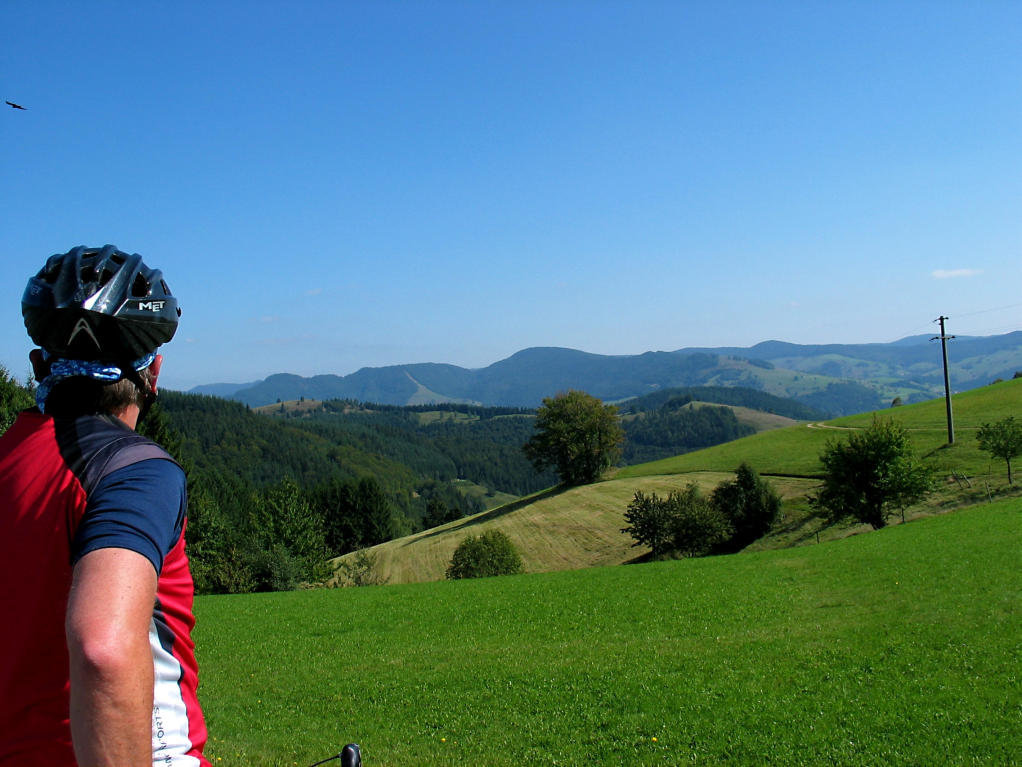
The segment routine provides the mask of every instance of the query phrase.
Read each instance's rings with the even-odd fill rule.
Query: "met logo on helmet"
[[[157,301],[140,301],[138,304],[138,311],[144,311],[158,312],[162,311],[166,302],[164,301]]]

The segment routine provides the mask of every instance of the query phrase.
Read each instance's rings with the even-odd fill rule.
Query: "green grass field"
[[[366,767],[410,765],[676,765],[680,764],[1007,765],[1022,763],[1022,499],[1016,498],[813,546],[712,558],[466,581],[197,599],[196,638],[204,683],[200,691],[212,737],[207,752],[216,765],[308,765],[335,752],[349,739],[362,743]]]
[[[947,447],[946,409],[943,398],[876,412],[877,416],[895,420],[908,429],[917,453],[936,465],[950,467],[976,477],[999,477],[1003,472],[1003,465],[977,449],[975,434],[981,423],[996,421],[1008,415],[1022,416],[1022,378],[955,395],[952,399],[955,424],[955,445]],[[746,461],[762,474],[818,475],[821,471],[818,458],[828,440],[841,439],[842,429],[867,427],[875,414],[867,413],[840,418],[821,424],[802,425],[761,433],[703,450],[623,469],[616,476],[620,478],[699,471],[733,471],[742,460]]]

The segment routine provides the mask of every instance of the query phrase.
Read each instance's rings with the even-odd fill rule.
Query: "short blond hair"
[[[118,415],[132,405],[142,407],[146,399],[146,395],[131,378],[122,378],[114,382],[106,382],[79,376],[63,379],[55,385],[46,400],[46,413],[56,416],[71,417],[81,415],[103,413]],[[152,384],[152,375],[149,368],[144,368],[137,373],[148,390]]]

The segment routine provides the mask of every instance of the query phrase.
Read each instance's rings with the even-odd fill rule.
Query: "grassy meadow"
[[[306,765],[337,752],[345,741],[361,742],[366,767],[412,765],[774,764],[1007,765],[1022,763],[1022,497],[811,546],[719,557],[465,581],[269,594],[200,597],[195,635],[204,679],[200,691],[211,735],[207,753],[216,765]]]
[[[917,454],[939,468],[951,468],[981,479],[989,477],[994,483],[1004,474],[1003,463],[978,450],[975,434],[980,425],[1011,415],[1022,416],[1022,379],[1016,379],[954,395],[952,401],[955,426],[955,445],[948,447],[945,402],[942,398],[880,411],[843,417],[820,424],[805,424],[757,434],[700,451],[622,469],[616,476],[620,478],[660,474],[676,474],[694,471],[732,471],[743,459],[763,474],[815,476],[821,471],[817,458],[828,440],[841,439],[843,429],[863,428],[869,425],[875,415],[895,420],[908,430]]]

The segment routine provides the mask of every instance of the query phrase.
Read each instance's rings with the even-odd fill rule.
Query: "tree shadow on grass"
[[[786,547],[794,546],[814,541],[819,542],[819,534],[834,525],[825,512],[819,511],[814,511],[801,517],[777,524],[770,530],[771,534],[781,537],[787,536],[790,541]]]
[[[500,517],[542,500],[558,496],[572,487],[564,485],[559,485],[525,497],[474,516],[464,518],[454,523],[449,523],[412,537],[401,546],[407,546],[416,541],[427,539],[435,536],[464,530]]]

